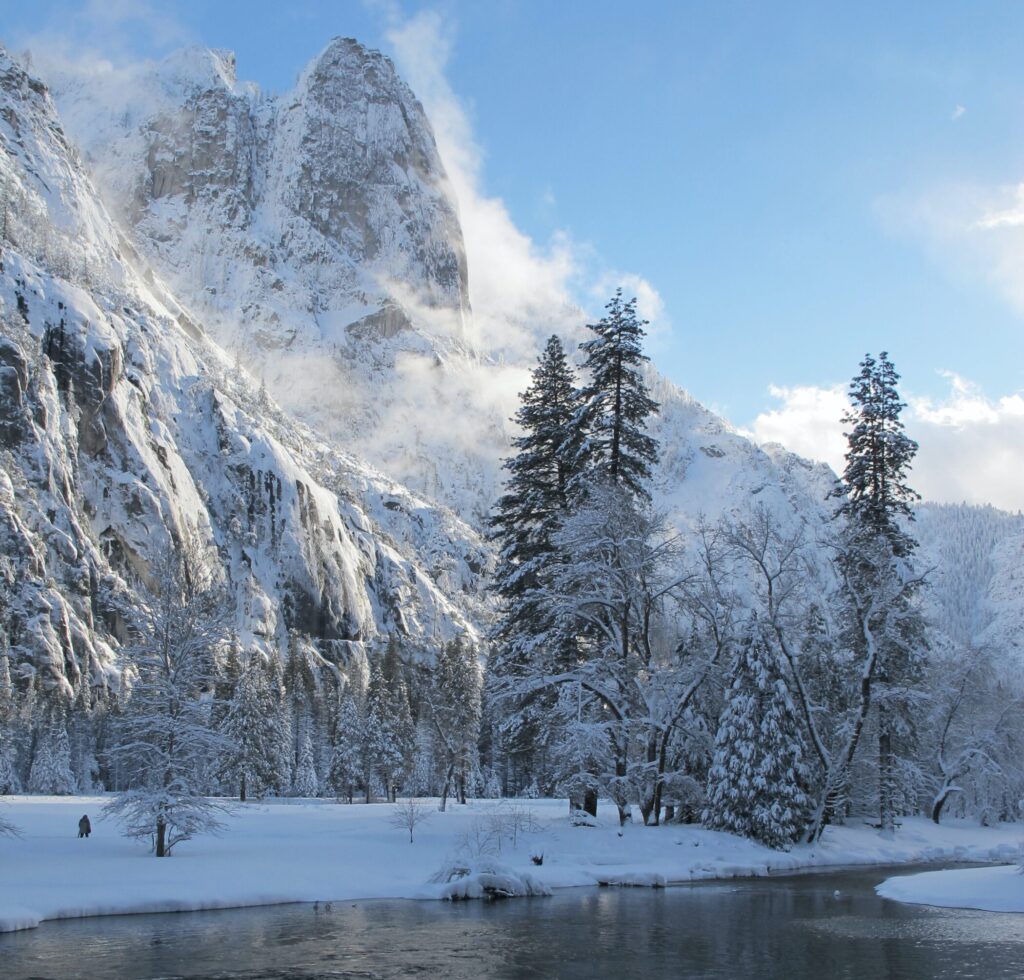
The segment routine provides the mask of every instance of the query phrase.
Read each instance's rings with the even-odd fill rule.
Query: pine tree
[[[319,783],[316,771],[312,739],[307,731],[301,738],[298,761],[294,776],[293,786],[296,796],[314,798],[318,796],[319,790]]]
[[[413,720],[409,690],[405,677],[405,670],[401,657],[401,643],[397,634],[391,634],[381,666],[381,671],[387,690],[389,718],[397,750],[401,758],[398,773],[403,778],[410,773],[414,762],[415,746],[415,725]]]
[[[597,335],[580,345],[590,379],[582,393],[583,403],[580,420],[585,436],[575,479],[584,483],[576,488],[585,492],[587,484],[597,481],[621,485],[637,498],[650,499],[646,484],[658,457],[657,442],[645,432],[650,416],[657,413],[659,405],[649,397],[641,366],[649,359],[642,353],[645,321],[638,318],[635,298],[624,303],[620,287],[607,305],[605,318],[587,327]]]
[[[905,405],[901,400],[896,387],[899,377],[886,352],[882,352],[877,361],[868,353],[860,364],[860,371],[850,384],[849,395],[852,405],[843,417],[843,423],[852,427],[845,433],[848,443],[846,465],[840,486],[833,493],[843,499],[837,512],[854,525],[884,536],[889,540],[897,557],[905,557],[912,552],[916,542],[899,526],[900,519],[913,520],[911,504],[921,498],[906,482],[908,470],[917,451],[917,443],[906,436],[900,414]]]
[[[575,477],[582,447],[580,423],[581,403],[574,376],[559,338],[552,336],[538,362],[514,419],[524,433],[512,441],[518,453],[503,463],[509,475],[491,521],[492,535],[500,546],[493,587],[501,601],[501,613],[492,633],[496,645],[491,659],[492,672],[501,677],[514,677],[543,650],[557,657],[557,641],[552,643],[549,636],[554,626],[543,591],[560,557],[553,538],[567,512],[569,487]]]
[[[521,395],[521,404],[514,419],[523,432],[512,441],[517,453],[503,463],[509,476],[490,525],[501,548],[493,588],[504,601],[504,613],[495,635],[503,641],[519,633],[538,635],[544,616],[533,596],[556,550],[551,539],[566,511],[569,485],[575,473],[574,462],[581,450],[579,423],[580,402],[572,371],[559,338],[552,335],[532,374],[530,387]]]
[[[842,499],[836,515],[845,518],[843,571],[851,590],[863,596],[885,589],[884,581],[894,576],[905,579],[911,578],[911,560],[916,543],[899,522],[913,520],[912,503],[921,498],[907,483],[907,472],[919,447],[906,434],[899,414],[904,407],[896,387],[899,377],[884,351],[877,360],[867,354],[849,388],[851,409],[843,416],[848,444],[843,478],[832,494]],[[913,736],[911,689],[920,681],[924,664],[923,645],[924,625],[920,615],[913,615],[913,590],[905,592],[900,602],[888,610],[887,620],[868,624],[881,647],[874,674],[864,682],[877,688],[874,698],[877,717],[880,826],[889,833],[894,829],[896,738]],[[861,636],[855,641],[863,645],[866,638]]]
[[[280,788],[284,783],[283,737],[280,722],[281,714],[260,655],[252,651],[240,671],[235,690],[220,725],[220,731],[228,744],[218,767],[221,776],[231,780],[238,789],[240,802],[245,802],[249,795],[259,798],[269,790]]]
[[[458,791],[460,803],[466,803],[466,784],[474,765],[480,726],[481,699],[480,680],[474,651],[460,636],[438,651],[431,685],[425,696],[438,747],[443,761],[444,773],[441,797],[441,810],[445,809],[449,793],[454,785]]]
[[[709,772],[703,820],[708,828],[727,831],[761,841],[772,848],[787,849],[799,838],[809,816],[810,800],[805,790],[807,775],[802,729],[782,672],[781,663],[769,630],[762,629],[756,618],[747,630],[736,659],[725,706],[717,730],[713,763]]]
[[[339,797],[344,796],[351,805],[353,801],[354,788],[360,781],[362,773],[361,748],[365,740],[365,719],[349,684],[341,693],[336,722],[329,777],[330,784]]]
[[[374,772],[383,784],[388,802],[394,802],[397,785],[407,760],[407,752],[411,752],[411,746],[403,744],[403,735],[399,730],[399,721],[394,714],[396,706],[383,674],[380,664],[375,662],[371,667],[370,680],[367,694],[366,717],[366,731]],[[410,728],[408,734],[411,738],[411,717],[409,718]]]
[[[69,795],[75,793],[77,788],[71,765],[71,754],[66,722],[63,709],[54,706],[50,711],[50,720],[44,729],[39,732],[37,748],[29,774],[28,792],[49,795]]]

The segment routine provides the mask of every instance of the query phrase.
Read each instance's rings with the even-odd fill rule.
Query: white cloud
[[[987,503],[1009,510],[1024,510],[1024,395],[1019,393],[992,400],[975,385],[952,372],[945,373],[951,387],[946,398],[939,401],[909,395],[903,418],[907,433],[920,444],[910,482],[928,501]],[[756,417],[752,433],[759,442],[778,442],[801,455],[826,462],[838,471],[842,468],[845,445],[840,419],[847,405],[844,385],[829,387],[804,386],[789,388],[774,387],[769,391],[782,405]]]
[[[951,121],[957,121],[965,115],[967,111],[963,105],[957,104],[954,109],[951,115]]]
[[[929,256],[954,280],[987,282],[1019,313],[1024,314],[1024,184],[989,186],[966,182],[946,182],[919,194],[883,197],[875,201],[875,213],[882,224],[890,233],[915,239],[923,245]]]
[[[842,470],[845,442],[839,420],[848,406],[844,385],[825,388],[812,386],[781,387],[771,386],[769,390],[770,395],[781,402],[781,406],[758,415],[754,422],[752,435],[760,443],[775,442],[802,456],[828,463],[836,471]]]
[[[636,297],[641,314],[651,321],[651,334],[654,341],[671,329],[658,291],[639,275],[606,271],[588,246],[574,240],[567,231],[558,231],[547,243],[537,243],[517,227],[503,199],[487,195],[483,188],[484,152],[476,140],[467,110],[450,85],[445,74],[453,43],[452,24],[431,10],[403,20],[392,3],[377,3],[390,24],[387,33],[400,72],[421,101],[434,128],[440,153],[457,198],[468,257],[474,338],[481,350],[514,360],[534,360],[540,339],[556,331],[568,338],[578,332],[586,318],[578,307],[584,303],[599,312],[617,284]],[[544,198],[555,201],[554,189],[548,188]]]

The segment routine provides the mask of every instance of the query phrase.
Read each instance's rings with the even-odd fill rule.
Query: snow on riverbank
[[[565,800],[519,801],[520,820],[509,820],[513,804],[487,800],[452,806],[443,814],[432,808],[430,818],[416,826],[413,844],[406,831],[389,822],[394,806],[285,801],[246,804],[229,817],[225,834],[182,843],[171,858],[155,859],[139,844],[121,837],[117,826],[101,817],[102,797],[11,797],[5,815],[22,830],[23,838],[0,838],[0,932],[33,927],[46,919],[135,912],[182,911],[291,902],[378,898],[440,898],[445,886],[429,880],[453,861],[486,855],[514,873],[531,875],[541,887],[553,888],[612,883],[659,884],[754,875],[832,865],[905,863],[938,860],[1012,860],[1024,854],[1024,825],[984,828],[962,824],[936,825],[924,820],[907,820],[892,839],[861,824],[828,828],[822,842],[781,853],[726,834],[677,825],[652,828],[628,824],[620,834],[613,806],[601,808],[598,828],[570,827]],[[92,838],[77,840],[77,821],[86,812],[93,822]],[[493,832],[499,822],[505,827],[498,853]],[[531,857],[543,854],[543,865],[535,866]],[[510,825],[518,825],[513,847]]]
[[[1024,912],[1024,875],[1017,864],[996,867],[944,870],[889,878],[875,889],[881,897],[907,903],[953,908],[966,908],[997,912]]]

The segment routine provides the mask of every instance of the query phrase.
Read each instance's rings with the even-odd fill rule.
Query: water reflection
[[[548,898],[494,903],[351,902],[177,915],[120,917],[47,924],[35,932],[0,936],[0,973],[5,978],[108,978],[349,977],[535,977],[586,978],[610,976],[737,978],[846,978],[1021,977],[1024,960],[1024,916],[903,906],[876,898],[872,888],[886,872],[859,871],[794,878],[712,884],[665,890],[573,890]]]

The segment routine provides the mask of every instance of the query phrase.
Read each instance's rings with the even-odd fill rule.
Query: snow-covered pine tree
[[[36,752],[32,762],[27,787],[29,792],[50,795],[69,795],[76,792],[77,787],[71,766],[71,753],[65,714],[62,707],[53,704],[50,710],[48,723],[39,731]]]
[[[558,336],[551,336],[541,354],[514,418],[522,433],[512,441],[517,453],[504,461],[507,482],[491,519],[491,532],[499,551],[492,588],[500,599],[500,611],[491,634],[492,646],[489,661],[489,678],[495,703],[500,706],[505,721],[501,734],[502,750],[515,758],[515,765],[532,768],[537,746],[546,739],[545,725],[555,701],[555,692],[542,690],[522,691],[523,680],[540,671],[562,669],[571,657],[569,646],[558,633],[545,592],[554,568],[560,560],[553,538],[567,510],[569,486],[575,474],[581,451],[580,400],[575,375]]]
[[[126,836],[152,840],[157,858],[170,855],[175,845],[200,833],[216,831],[221,826],[217,818],[224,807],[203,797],[202,775],[222,751],[223,739],[210,727],[206,694],[214,684],[216,655],[227,639],[227,603],[213,563],[197,540],[188,537],[185,544],[165,549],[153,564],[154,584],[148,599],[136,612],[138,641],[128,652],[135,677],[120,723],[120,740],[112,753],[129,788],[103,809],[124,823]]]
[[[382,672],[381,664],[375,661],[371,666],[366,702],[366,732],[375,775],[383,785],[388,802],[394,802],[396,790],[407,761],[407,754],[411,753],[411,745],[404,744],[405,735],[400,731],[401,720],[395,716],[396,704]],[[411,716],[407,735],[411,737]]]
[[[512,440],[516,453],[502,464],[509,477],[489,524],[500,547],[493,588],[502,600],[502,613],[494,632],[495,639],[514,648],[529,646],[532,639],[543,634],[549,623],[545,605],[537,596],[538,586],[543,582],[556,552],[552,539],[564,515],[568,500],[567,492],[581,448],[579,419],[580,399],[575,386],[575,377],[558,336],[551,336],[532,374],[530,386],[521,395],[521,403],[514,418],[523,433]]]
[[[597,336],[580,344],[590,380],[581,392],[583,403],[578,421],[584,433],[574,479],[576,493],[585,492],[588,485],[596,481],[609,482],[626,488],[635,498],[650,499],[646,485],[658,456],[657,442],[645,432],[650,416],[658,412],[659,405],[649,397],[641,366],[649,359],[641,352],[646,322],[638,317],[635,298],[624,302],[620,287],[606,306],[606,314],[598,323],[587,326]]]
[[[806,825],[811,803],[805,788],[808,776],[801,725],[787,687],[772,633],[753,618],[740,645],[715,740],[714,760],[709,772],[703,821],[707,827],[739,834],[778,849],[787,849],[799,838]]]
[[[220,724],[220,732],[227,742],[218,767],[219,774],[238,788],[239,801],[245,802],[250,795],[260,799],[268,790],[279,790],[286,785],[284,769],[283,738],[280,721],[282,714],[269,682],[268,673],[259,651],[250,651],[244,663],[240,664],[235,690]]]
[[[844,516],[856,527],[867,529],[888,539],[896,557],[905,557],[913,551],[915,543],[900,524],[901,520],[913,520],[912,504],[921,498],[907,483],[907,474],[918,448],[917,443],[906,435],[899,415],[905,406],[896,388],[899,376],[885,351],[877,360],[867,353],[849,387],[850,407],[841,420],[851,428],[845,433],[848,444],[846,464],[840,485],[832,493],[842,500],[836,514]]]
[[[389,719],[396,747],[401,759],[398,770],[390,780],[391,786],[390,801],[395,802],[394,798],[398,781],[406,778],[414,766],[415,746],[415,726],[412,715],[410,696],[401,655],[401,643],[398,635],[393,633],[389,637],[388,645],[381,663],[381,671],[387,690]]]
[[[75,695],[69,712],[68,725],[72,771],[78,791],[89,794],[98,788],[99,765],[96,756],[96,724],[101,714],[105,688],[92,689],[87,671],[79,677],[75,686]]]
[[[444,771],[440,807],[442,811],[446,808],[447,798],[453,786],[457,789],[460,803],[466,803],[466,786],[468,778],[475,767],[475,757],[480,725],[481,697],[480,677],[473,648],[460,635],[447,644],[438,652],[430,685],[424,696],[436,738],[435,745],[443,761]]]
[[[360,782],[362,773],[361,751],[365,738],[365,718],[355,697],[351,685],[346,685],[340,695],[331,759],[329,782],[338,797],[344,796],[351,805],[353,801],[354,789]]]
[[[913,577],[912,558],[916,543],[900,522],[913,520],[912,503],[921,497],[907,484],[907,472],[919,447],[905,433],[900,414],[904,406],[897,389],[899,376],[885,351],[876,359],[867,354],[849,388],[851,407],[843,417],[848,445],[844,475],[832,494],[842,499],[836,515],[845,518],[841,567],[851,589],[863,595],[886,589],[881,581],[894,575],[906,581]],[[913,610],[913,589],[908,589],[888,611],[885,623],[872,623],[871,628],[879,647],[874,673],[866,682],[875,688],[874,701],[877,720],[880,827],[887,832],[894,830],[896,787],[896,740],[913,738],[914,688],[919,685],[924,667],[925,629],[922,617]],[[854,641],[862,647],[868,638],[860,634]],[[863,626],[866,620],[853,616]]]
[[[237,690],[242,671],[242,652],[240,640],[236,631],[232,628],[225,653],[215,664],[216,676],[213,700],[210,717],[210,724],[216,731],[221,731],[226,717]]]
[[[312,739],[307,731],[301,738],[298,760],[294,775],[293,784],[294,791],[297,796],[313,798],[317,797],[319,792],[319,782],[316,771]]]

